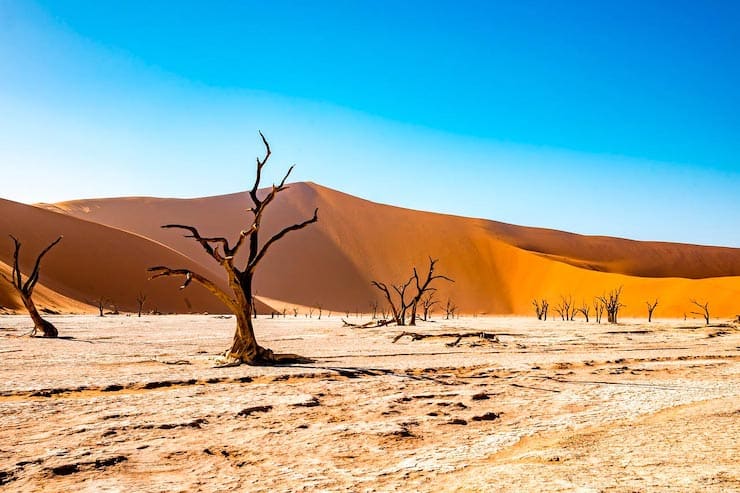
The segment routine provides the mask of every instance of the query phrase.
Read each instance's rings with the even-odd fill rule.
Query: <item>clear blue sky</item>
[[[187,2],[26,1],[0,0],[0,196],[29,203],[101,196],[144,195],[193,197],[244,190],[252,182],[254,157],[261,149],[256,130],[264,131],[276,150],[271,180],[295,161],[295,180],[310,180],[376,201],[415,208],[595,234],[740,247],[740,2],[696,1],[451,2],[415,1]]]

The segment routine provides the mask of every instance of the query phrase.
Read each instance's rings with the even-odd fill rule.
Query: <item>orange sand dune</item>
[[[224,307],[199,285],[184,291],[178,289],[181,280],[171,279],[148,280],[147,267],[164,264],[174,267],[195,268],[197,264],[178,253],[149,239],[102,225],[35,207],[0,199],[0,261],[7,265],[12,262],[13,244],[6,234],[13,234],[22,242],[21,257],[21,271],[27,273],[31,268],[38,252],[59,235],[64,235],[63,240],[44,258],[39,282],[52,291],[39,290],[39,305],[54,308],[74,309],[65,301],[51,292],[88,304],[95,304],[97,299],[105,297],[107,310],[115,306],[120,310],[133,311],[137,308],[136,297],[140,291],[147,295],[145,310],[158,310],[164,312],[224,312]],[[11,286],[0,280],[0,298],[11,306],[14,299]]]
[[[439,282],[439,299],[452,297],[463,312],[531,314],[531,298],[547,296],[553,306],[561,294],[588,301],[615,287],[624,286],[624,315],[644,316],[646,299],[661,299],[656,316],[680,317],[693,310],[688,298],[709,301],[714,316],[733,316],[740,311],[740,249],[625,240],[605,237],[588,237],[561,232],[410,210],[370,202],[310,183],[295,183],[274,202],[264,221],[265,237],[280,226],[309,217],[318,206],[320,222],[288,236],[277,244],[261,265],[256,278],[256,294],[296,305],[321,306],[330,310],[367,311],[378,294],[369,283],[374,279],[397,282],[407,279],[414,264],[424,270],[428,254],[440,259],[438,270],[456,279],[454,284]],[[244,210],[250,205],[245,192],[221,196],[192,199],[127,198],[72,201],[46,207],[144,236],[168,246],[199,263],[201,271],[215,273],[218,267],[192,240],[183,238],[181,232],[159,228],[164,223],[183,223],[199,227],[204,235],[225,235],[232,238],[249,226]]]

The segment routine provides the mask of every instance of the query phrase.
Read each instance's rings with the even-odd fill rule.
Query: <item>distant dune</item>
[[[714,316],[730,317],[740,312],[740,249],[585,236],[564,232],[411,210],[373,203],[311,183],[295,183],[273,203],[265,218],[263,239],[282,225],[309,217],[318,206],[320,222],[287,237],[276,245],[257,270],[256,294],[265,298],[305,306],[320,306],[333,311],[367,311],[378,294],[369,283],[374,279],[397,282],[407,279],[413,265],[425,270],[428,255],[439,258],[438,270],[455,279],[455,283],[439,283],[438,299],[452,298],[464,313],[531,315],[531,298],[547,297],[552,307],[563,294],[590,303],[594,296],[624,285],[624,316],[645,316],[645,300],[661,299],[655,317],[681,317],[693,310],[689,298],[708,301]],[[19,220],[13,215],[34,213],[44,218],[44,241],[58,232],[85,231],[75,246],[65,235],[65,249],[56,253],[56,263],[48,272],[51,287],[77,300],[96,291],[78,280],[73,282],[75,259],[84,251],[94,256],[109,284],[121,285],[115,296],[126,299],[141,288],[167,300],[166,310],[187,311],[182,295],[171,282],[145,282],[144,267],[155,264],[194,265],[206,275],[221,276],[220,269],[191,239],[183,238],[180,231],[160,229],[166,222],[196,225],[205,235],[223,235],[233,238],[246,227],[248,200],[246,192],[219,196],[194,199],[124,198],[83,200],[39,205],[47,210],[17,204],[4,217],[3,230]],[[184,291],[195,310],[216,310],[206,293]],[[124,291],[121,271],[125,268],[131,287]],[[2,245],[0,260],[7,260],[9,245]],[[28,233],[39,228],[26,224]],[[146,249],[133,255],[132,248]],[[86,238],[97,238],[96,246]]]

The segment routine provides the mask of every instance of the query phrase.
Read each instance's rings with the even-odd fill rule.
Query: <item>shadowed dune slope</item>
[[[31,270],[37,254],[57,236],[64,235],[64,239],[43,258],[39,283],[45,287],[36,293],[39,306],[65,310],[82,311],[65,299],[69,298],[88,304],[95,304],[100,297],[106,298],[106,308],[116,307],[121,310],[133,311],[137,308],[136,297],[140,291],[147,295],[145,310],[156,309],[163,312],[210,312],[223,313],[226,309],[212,295],[199,286],[193,286],[186,291],[177,289],[182,280],[172,278],[149,281],[146,270],[149,266],[166,264],[173,267],[198,268],[198,264],[165,246],[143,237],[103,225],[35,207],[0,199],[0,261],[5,264],[4,269],[12,263],[13,245],[7,234],[14,234],[21,242],[21,271],[26,274]],[[17,298],[11,286],[4,281],[0,281],[0,298],[11,306]]]
[[[289,235],[275,246],[258,269],[255,294],[277,300],[335,310],[368,311],[372,300],[379,296],[369,283],[374,279],[397,283],[409,278],[413,264],[424,271],[428,254],[439,259],[439,271],[455,278],[455,283],[438,282],[440,301],[452,297],[463,312],[530,314],[532,297],[548,297],[553,306],[560,295],[572,295],[577,302],[587,301],[617,286],[624,286],[624,315],[644,316],[646,299],[661,299],[655,315],[679,317],[692,311],[689,298],[708,301],[715,316],[733,316],[740,311],[740,249],[625,240],[605,237],[590,237],[550,230],[515,226],[491,221],[422,212],[373,203],[311,183],[295,183],[275,201],[265,216],[262,242],[279,227],[310,217],[315,207],[319,207],[319,223]],[[199,263],[202,271],[216,273],[218,266],[190,239],[184,238],[180,231],[160,229],[161,224],[180,223],[197,226],[204,235],[226,236],[231,240],[248,225],[245,211],[250,205],[246,192],[220,196],[192,199],[125,198],[70,201],[44,207],[144,236],[168,246]]]
[[[33,300],[40,309],[44,308],[63,313],[92,313],[94,307],[67,297],[48,288],[39,282],[34,289]],[[5,310],[13,312],[24,312],[25,310],[20,297],[14,289],[4,281],[0,280],[0,314]],[[0,261],[0,272],[9,278],[11,277],[12,267]]]

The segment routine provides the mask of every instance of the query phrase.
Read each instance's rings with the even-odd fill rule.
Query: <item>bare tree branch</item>
[[[318,208],[316,208],[312,217],[300,223],[286,227],[269,239],[262,247],[259,252],[249,264],[248,269],[252,271],[261,260],[272,245],[290,232],[302,229],[310,224],[317,222],[318,218]]]
[[[148,271],[153,273],[149,278],[150,280],[162,277],[177,276],[181,276],[185,277],[185,282],[179,287],[184,290],[193,280],[201,284],[232,310],[238,310],[238,303],[222,290],[213,282],[199,274],[187,269],[174,269],[164,266],[156,266],[148,269]]]

